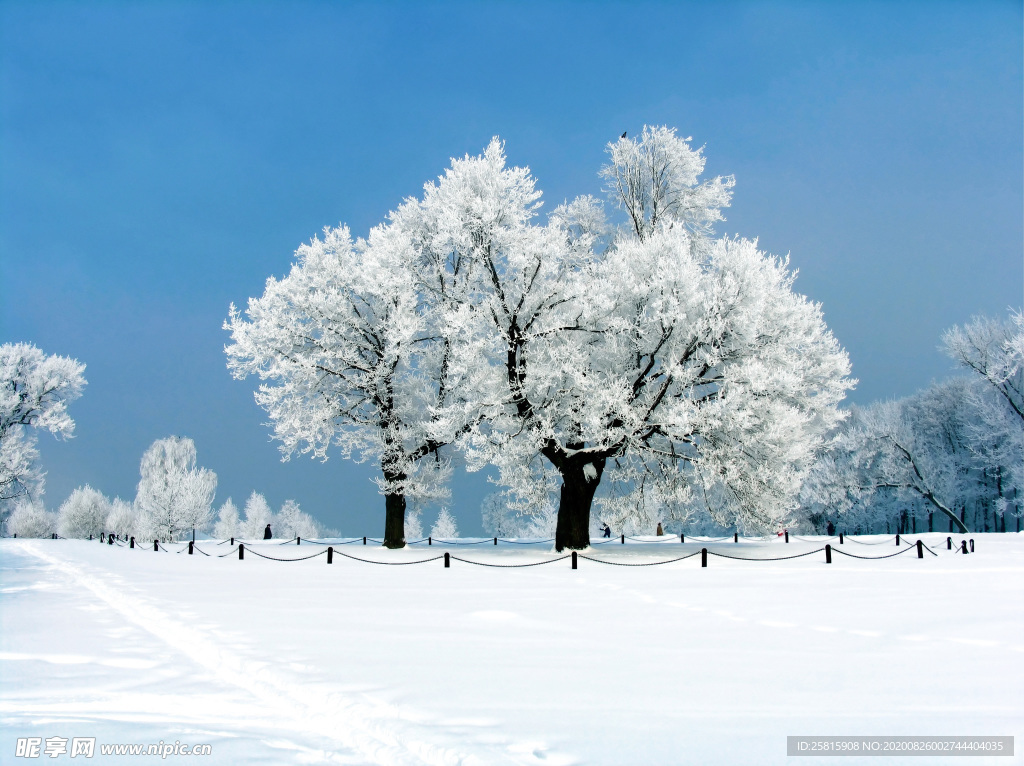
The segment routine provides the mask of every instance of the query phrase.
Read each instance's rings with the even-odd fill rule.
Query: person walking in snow
[[[656,535],[659,536],[663,536],[664,534],[663,528],[661,523],[660,522],[657,524]]]
[[[604,538],[610,538],[611,534],[611,530],[609,525],[606,522],[602,524],[602,532]]]
[[[266,526],[264,533],[264,539],[267,540],[273,539],[272,538],[271,524],[270,526],[269,522]]]

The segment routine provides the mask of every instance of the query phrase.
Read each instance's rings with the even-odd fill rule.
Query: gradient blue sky
[[[218,501],[262,490],[275,507],[288,497],[345,534],[381,534],[384,504],[370,481],[374,468],[339,460],[282,462],[252,396],[255,382],[230,379],[223,352],[227,306],[261,293],[266,276],[286,273],[295,247],[325,226],[346,222],[360,235],[443,170],[451,156],[480,152],[493,134],[505,138],[510,162],[531,167],[550,206],[581,193],[601,193],[597,175],[607,141],[648,124],[669,124],[706,147],[709,174],[735,173],[735,200],[720,231],[758,238],[765,249],[791,255],[800,291],[823,303],[827,321],[853,358],[857,403],[906,395],[951,373],[951,364],[937,349],[942,330],[977,313],[1002,314],[1023,302],[1022,160],[1022,6],[1020,2],[760,3],[26,3],[0,2],[0,342],[25,341],[87,363],[87,393],[72,406],[78,436],[65,444],[41,437],[49,506],[56,507],[75,486],[88,482],[110,495],[134,497],[140,455],[154,439],[177,433],[195,439],[201,463],[219,474]],[[480,476],[456,476],[454,510],[464,534],[480,531],[479,500],[488,489]]]

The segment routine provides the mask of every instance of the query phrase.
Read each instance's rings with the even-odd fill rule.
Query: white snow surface
[[[199,543],[212,557],[123,547],[73,540],[0,540],[0,763],[14,762],[17,737],[97,737],[96,763],[141,759],[100,757],[100,743],[210,743],[214,752],[202,764],[579,764],[786,763],[786,735],[1015,735],[1019,763],[1024,737],[1024,535],[975,534],[976,554],[965,556],[945,550],[945,533],[919,536],[937,552],[866,561],[837,554],[827,566],[822,552],[782,561],[737,561],[712,555],[705,570],[696,556],[660,567],[607,566],[581,557],[577,571],[547,544],[416,545],[395,552],[362,543],[337,545],[332,566],[324,555],[285,564],[253,555],[295,558],[323,551],[323,546],[252,543],[241,562],[229,544]],[[784,556],[822,548],[827,538],[703,542],[653,537],[593,546],[581,555],[622,563],[650,563],[700,551],[754,557]],[[835,549],[867,557],[897,552],[893,537],[849,538]],[[378,566],[341,556],[392,562],[422,561],[446,552],[455,557],[447,570],[440,559],[413,566]],[[529,568],[482,568],[457,559],[503,565],[561,559]]]

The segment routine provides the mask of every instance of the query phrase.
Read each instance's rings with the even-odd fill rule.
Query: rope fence
[[[733,556],[713,551],[708,551],[709,555],[733,560],[752,561],[778,561],[799,558],[825,551],[825,546],[814,550],[789,556],[775,557],[753,557]]]
[[[257,547],[276,547],[293,543],[300,546],[303,541],[299,536],[286,541],[239,541],[235,545],[235,538],[223,541],[173,541],[165,543],[154,539],[151,546],[138,543],[133,536],[124,541],[118,535],[101,535],[100,542],[113,547],[192,555],[197,552],[208,558],[224,558],[236,555],[243,561],[246,551],[261,559],[278,562],[305,561],[324,556],[330,565],[335,555],[358,562],[388,566],[404,566],[424,564],[443,560],[445,569],[454,561],[469,565],[493,568],[524,568],[541,566],[571,559],[571,569],[577,569],[579,559],[605,565],[625,567],[649,567],[676,563],[701,555],[701,568],[708,567],[708,556],[739,561],[771,562],[803,558],[824,552],[826,564],[831,564],[833,553],[859,560],[879,560],[892,558],[917,550],[917,558],[924,558],[925,550],[934,557],[941,555],[919,539],[912,541],[896,535],[896,545],[906,545],[892,554],[864,556],[848,552],[830,543],[810,550],[783,556],[735,555],[703,547],[688,554],[657,561],[615,561],[574,551],[542,560],[519,563],[504,563],[468,559],[445,552],[436,556],[408,561],[384,561],[356,556],[342,552],[334,547],[361,542],[383,544],[382,540],[371,538],[338,539],[335,543],[309,539],[304,542],[327,547],[309,555],[294,557],[269,555],[259,551]],[[510,540],[496,537],[462,542],[449,539],[435,541],[429,537],[422,540],[410,541],[409,546],[425,542],[451,545],[512,544],[549,544],[554,538],[535,540]],[[974,553],[974,539],[964,539],[957,545],[949,535],[946,540],[947,555],[966,555]],[[674,538],[663,540],[651,540],[621,535],[618,539],[591,540],[591,546],[615,543],[625,544],[627,540],[637,544],[675,542]],[[234,546],[225,553],[212,554],[202,550],[201,543],[219,546],[229,543]],[[690,537],[690,544],[705,542],[725,543],[730,537],[704,540]],[[879,542],[853,541],[868,545],[878,545],[892,542],[890,538]],[[731,539],[735,545],[741,541],[737,533]],[[679,543],[686,545],[684,536],[680,535]],[[821,540],[807,539],[803,542],[821,542]],[[843,543],[843,535],[838,535],[839,543]],[[738,550],[730,545],[727,550]],[[167,546],[179,547],[174,551]]]

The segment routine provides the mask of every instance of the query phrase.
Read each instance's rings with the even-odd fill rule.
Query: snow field
[[[415,566],[375,566],[340,557],[281,563],[252,556],[216,558],[130,549],[83,541],[1,540],[0,761],[7,762],[18,736],[96,736],[99,742],[210,742],[214,753],[206,763],[547,763],[783,763],[788,734],[1012,734],[1024,734],[1024,598],[1024,535],[974,535],[978,553],[965,557],[944,550],[945,533],[919,536],[940,555],[919,560],[914,552],[872,562],[822,554],[762,563],[713,557],[702,570],[699,556],[664,566],[621,568],[582,559],[574,572],[566,560],[530,568],[500,569],[437,561]],[[624,563],[650,563],[698,550],[766,557],[819,549],[826,539],[680,543],[651,542],[594,546],[584,555]],[[548,546],[417,546],[394,552],[357,544],[336,547],[337,552],[380,561],[413,561],[443,554],[494,564],[528,563],[557,557]],[[250,550],[283,557],[309,555],[320,547],[254,544]],[[874,547],[845,543],[843,550],[872,557],[897,551],[892,537]],[[210,554],[230,547],[200,544]]]

